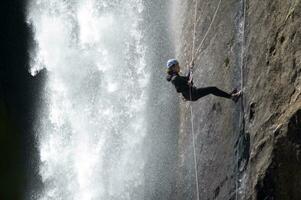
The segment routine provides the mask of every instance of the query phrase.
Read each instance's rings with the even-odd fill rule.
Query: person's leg
[[[222,97],[230,99],[231,98],[231,94],[225,92],[221,90],[216,87],[206,87],[202,88],[198,88],[192,89],[191,98],[192,101],[195,101],[202,97],[206,96],[207,95],[212,94],[216,96]]]

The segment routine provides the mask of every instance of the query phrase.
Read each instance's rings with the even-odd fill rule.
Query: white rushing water
[[[141,26],[144,7],[142,0],[31,0],[28,6],[28,22],[32,27],[36,44],[31,53],[32,61],[30,70],[33,76],[42,69],[46,68],[48,72],[44,90],[44,101],[37,122],[38,126],[36,133],[40,159],[39,173],[43,183],[42,189],[37,192],[32,199],[77,200],[128,200],[143,199],[144,174],[143,141],[146,134],[145,109],[149,73],[146,69],[145,56],[145,46]]]

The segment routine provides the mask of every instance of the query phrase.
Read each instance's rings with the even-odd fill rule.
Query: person
[[[193,82],[191,74],[191,67],[193,66],[193,62],[190,68],[187,76],[183,76],[179,75],[180,69],[179,62],[175,59],[171,59],[167,61],[167,75],[166,79],[174,85],[178,93],[181,93],[185,100],[190,101],[196,101],[201,98],[210,94],[220,97],[231,99],[236,103],[241,95],[241,91],[236,90],[235,88],[231,93],[228,93],[216,87],[206,87],[198,88],[194,86],[193,87]]]

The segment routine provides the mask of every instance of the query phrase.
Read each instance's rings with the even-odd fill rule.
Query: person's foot
[[[232,95],[238,92],[237,88],[233,89],[233,91],[229,94]]]
[[[239,92],[237,89],[234,89],[231,93],[231,99],[236,103],[238,101],[242,94],[242,93],[241,89]]]

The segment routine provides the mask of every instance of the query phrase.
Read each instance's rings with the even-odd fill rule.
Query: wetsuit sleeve
[[[169,83],[172,79],[172,76],[171,75],[168,75],[167,74],[166,79]]]
[[[189,69],[185,77],[189,78],[188,79],[189,81],[190,75],[190,69]]]
[[[187,83],[190,79],[191,78],[192,79],[191,82],[193,86],[193,80],[191,76],[191,69],[189,67],[189,69],[186,76],[187,80]]]

